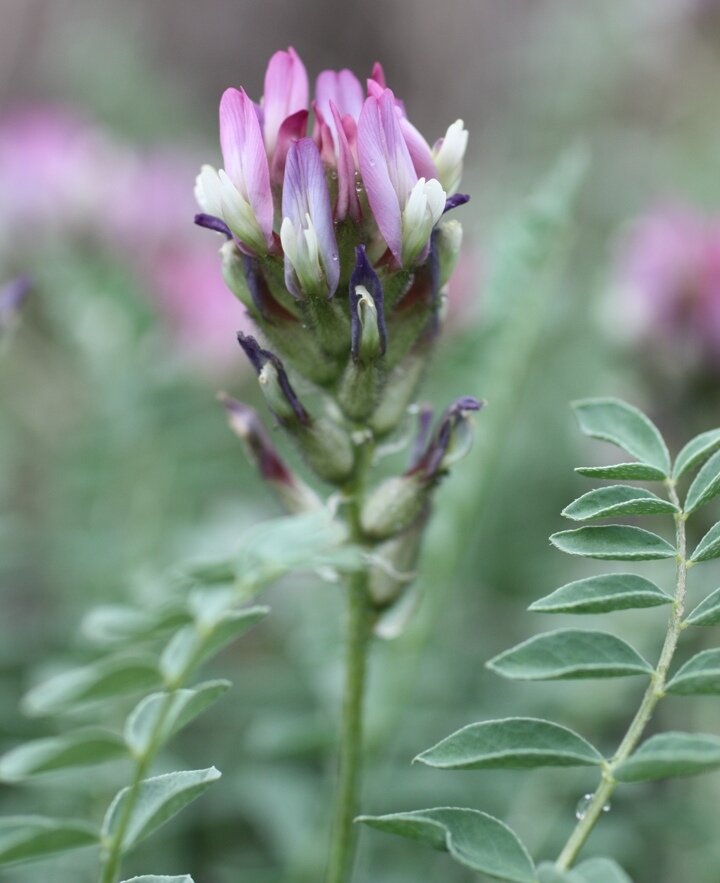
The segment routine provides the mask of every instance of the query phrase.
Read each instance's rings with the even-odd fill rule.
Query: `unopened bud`
[[[302,425],[307,426],[311,423],[310,418],[294,391],[281,360],[271,352],[260,347],[254,337],[238,332],[237,339],[257,373],[261,389],[270,409],[284,426]]]
[[[414,475],[404,475],[390,478],[382,482],[366,499],[361,510],[361,528],[368,537],[375,539],[383,539],[394,536],[404,530],[420,515],[428,496],[428,491],[421,477]]]
[[[468,451],[470,438],[468,422],[469,413],[480,409],[481,403],[471,397],[463,397],[452,404],[443,415],[435,432],[425,446],[414,455],[414,459],[404,475],[387,479],[369,495],[361,509],[361,526],[366,535],[374,539],[382,539],[394,536],[409,527],[420,514],[427,503],[433,489],[452,464]],[[421,420],[420,436],[424,437],[427,433],[425,421]]]
[[[387,334],[385,325],[383,291],[379,278],[367,257],[364,245],[356,248],[356,262],[349,284],[349,292],[351,323],[351,349],[353,360],[365,364],[375,361],[386,353]]]
[[[425,527],[428,521],[430,509],[428,505],[405,531],[377,546],[373,554],[373,563],[370,569],[368,587],[373,604],[379,608],[385,608],[392,604],[408,589],[415,577],[415,570],[420,553]]]
[[[291,433],[306,461],[319,478],[334,484],[341,484],[350,476],[354,468],[355,452],[350,436],[345,430],[329,417],[322,417],[313,420],[310,424],[296,427]]]
[[[463,236],[463,229],[461,223],[454,219],[446,219],[439,224],[434,233],[438,255],[439,267],[439,284],[441,288],[446,285],[453,273],[458,262]]]
[[[276,493],[289,512],[294,513],[304,512],[321,508],[322,502],[312,489],[293,473],[281,458],[268,436],[256,412],[250,407],[232,398],[224,393],[220,393],[217,398],[224,405],[230,427],[240,439],[244,442],[249,459],[253,462],[261,476]]]

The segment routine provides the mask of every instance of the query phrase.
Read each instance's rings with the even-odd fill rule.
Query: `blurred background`
[[[612,454],[579,438],[566,403],[573,397],[615,393],[648,410],[676,448],[692,434],[720,423],[720,4],[714,0],[464,0],[266,1],[0,0],[0,283],[27,272],[33,287],[0,354],[0,752],[49,728],[19,714],[19,698],[41,668],[89,654],[75,626],[86,608],[140,591],[189,554],[225,550],[242,527],[278,513],[228,429],[214,395],[220,388],[254,403],[258,397],[233,336],[248,320],[221,282],[216,237],[193,226],[192,181],[201,162],[218,163],[217,104],[226,85],[243,86],[258,99],[268,57],[293,44],[314,76],[323,68],[352,67],[360,77],[379,59],[411,118],[432,143],[460,115],[471,133],[464,187],[473,197],[463,212],[465,251],[451,289],[451,319],[425,393],[438,407],[460,394],[484,395],[491,403],[477,421],[477,452],[441,489],[421,586],[423,603],[403,634],[382,645],[373,664],[365,808],[373,814],[442,805],[472,805],[508,820],[536,857],[553,857],[574,823],[577,800],[594,787],[593,773],[446,773],[410,766],[413,756],[466,722],[514,713],[552,717],[578,730],[604,750],[613,749],[643,688],[632,679],[605,683],[545,685],[530,690],[500,681],[483,668],[488,657],[550,624],[524,610],[532,600],[597,568],[550,551],[546,536],[563,527],[558,511],[588,487],[571,468]],[[199,883],[317,883],[324,863],[339,684],[338,588],[306,580],[290,580],[271,594],[272,618],[215,666],[236,683],[233,692],[171,748],[191,768],[216,764],[225,772],[221,784],[127,861],[127,874],[192,872]],[[586,853],[614,855],[638,883],[717,883],[720,873],[717,809],[720,776],[623,787]],[[504,226],[567,147],[586,147],[591,161],[563,247],[563,268],[527,307],[524,288],[490,309],[485,293]],[[445,856],[363,830],[356,883],[464,882],[477,878]],[[0,788],[0,813],[102,810],[114,783],[85,775],[57,789]],[[720,731],[717,701],[677,698],[664,701],[653,727]],[[655,659],[665,613],[661,610],[619,614],[606,624]],[[2,882],[93,880],[92,858],[82,856],[1,874]],[[717,566],[694,575],[694,593],[716,588]],[[711,632],[687,637],[683,654],[716,643]],[[661,567],[643,570],[669,589],[673,574]]]

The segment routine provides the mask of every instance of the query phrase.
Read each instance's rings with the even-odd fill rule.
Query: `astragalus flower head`
[[[392,433],[405,418],[437,338],[443,315],[444,289],[461,243],[459,222],[443,220],[444,213],[468,201],[458,190],[468,136],[461,121],[454,123],[433,147],[409,120],[404,104],[387,85],[384,72],[378,63],[364,84],[350,69],[321,71],[311,96],[306,69],[293,48],[273,54],[266,73],[264,97],[256,103],[241,89],[227,88],[220,103],[220,141],[224,168],[203,167],[195,190],[202,211],[196,222],[223,234],[222,260],[225,279],[258,327],[258,338],[240,334],[240,343],[257,372],[262,391],[279,426],[295,442],[316,475],[341,486],[359,469],[356,448],[369,438],[381,438]]]

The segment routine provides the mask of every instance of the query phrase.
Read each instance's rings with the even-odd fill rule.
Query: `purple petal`
[[[282,218],[290,218],[296,229],[306,226],[306,216],[309,215],[317,235],[320,258],[326,277],[329,298],[336,292],[340,272],[338,252],[329,193],[323,165],[317,145],[309,138],[303,138],[291,145],[287,156],[282,198]],[[289,261],[286,257],[286,280]]]
[[[228,226],[222,219],[212,215],[204,213],[199,213],[194,216],[194,223],[199,226],[222,234],[229,240],[233,239],[233,235]]]
[[[447,198],[443,214],[453,209],[469,202],[471,198],[469,194],[456,193]]]
[[[239,343],[258,375],[269,361],[273,365],[277,373],[279,385],[286,400],[300,423],[307,426],[311,423],[311,418],[299,400],[290,382],[282,362],[275,354],[262,348],[253,336],[238,332],[237,337]]]
[[[387,82],[383,67],[380,62],[375,62],[373,65],[370,79],[379,85],[383,89],[387,88]]]
[[[365,101],[358,125],[358,154],[361,173],[368,200],[381,233],[398,263],[402,263],[402,237],[401,214],[412,188],[418,179],[402,133],[395,109],[394,96],[390,90],[385,90],[380,98],[370,97]]]
[[[359,358],[362,328],[357,307],[360,297],[356,290],[357,286],[364,286],[371,296],[377,311],[378,331],[380,339],[380,351],[381,355],[385,353],[387,345],[387,333],[384,310],[384,295],[382,285],[378,276],[367,257],[365,246],[361,245],[356,248],[356,263],[350,278],[349,287],[350,312],[351,320],[351,351],[353,359]]]
[[[273,205],[268,162],[257,114],[253,103],[242,90],[231,88],[224,92],[220,105],[220,138],[225,170],[233,183],[244,198],[249,202],[269,246],[273,240]]]
[[[285,119],[298,111],[308,109],[309,88],[307,75],[304,65],[294,49],[290,47],[287,52],[278,50],[271,58],[265,75],[263,103],[265,144],[269,155],[273,155],[281,125]]]

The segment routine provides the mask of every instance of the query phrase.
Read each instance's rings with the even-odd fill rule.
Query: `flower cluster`
[[[426,366],[443,317],[447,283],[457,260],[463,233],[459,223],[444,214],[469,199],[458,192],[468,136],[460,119],[432,147],[408,119],[404,105],[387,86],[381,65],[375,64],[365,89],[350,70],[324,71],[318,76],[312,103],[305,66],[292,48],[272,56],[266,73],[263,100],[257,105],[242,89],[228,88],[221,98],[219,118],[223,169],[203,166],[196,181],[197,224],[224,234],[226,241],[221,250],[224,276],[229,287],[246,306],[263,340],[240,332],[238,340],[255,370],[270,410],[318,477],[342,487],[358,478],[361,448],[393,432],[405,418]],[[379,543],[408,530],[418,533],[425,522],[430,491],[451,461],[449,451],[478,402],[465,397],[449,408],[432,435],[425,416],[421,449],[404,476],[397,479],[406,508],[392,521],[371,515],[393,491],[381,487],[368,496],[362,527],[368,541]],[[293,509],[311,498],[271,448],[256,415],[245,406],[225,398],[231,425],[244,441],[264,477]],[[324,393],[324,407],[315,414],[303,399],[310,386]]]

